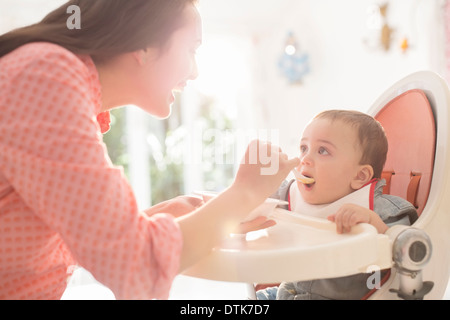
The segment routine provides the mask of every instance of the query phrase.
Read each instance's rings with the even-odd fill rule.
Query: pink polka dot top
[[[149,217],[138,210],[133,192],[121,168],[113,165],[108,157],[97,118],[101,107],[101,89],[95,65],[90,57],[76,55],[59,46],[43,42],[27,44],[0,58],[0,299],[60,299],[66,287],[67,279],[76,264],[90,271],[95,278],[113,291],[117,299],[167,299],[173,278],[178,272],[182,243],[181,232],[173,217],[167,214],[156,214]]]

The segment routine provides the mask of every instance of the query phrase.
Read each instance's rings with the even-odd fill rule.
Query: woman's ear
[[[155,54],[154,52],[155,50],[151,48],[144,48],[146,49],[139,50],[132,53],[134,57],[140,66],[145,66]]]
[[[134,51],[132,54],[138,64],[141,66],[145,65],[147,59],[145,54],[145,50],[140,50],[138,51]]]
[[[355,190],[357,190],[361,188],[372,180],[374,173],[373,169],[371,165],[361,165],[358,170],[357,173],[351,182],[351,188]]]

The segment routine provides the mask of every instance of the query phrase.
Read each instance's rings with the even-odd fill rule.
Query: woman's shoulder
[[[19,47],[5,56],[5,57],[14,56],[25,56],[36,57],[59,56],[64,56],[76,58],[76,55],[62,46],[48,42],[32,42],[23,45]]]
[[[53,43],[47,42],[31,42],[21,46],[12,52],[16,52],[20,53],[27,52],[39,53],[37,52],[46,53],[54,53],[67,54],[71,54],[71,51],[70,51],[59,45]]]
[[[17,71],[24,68],[50,68],[54,69],[61,68],[72,68],[70,69],[79,68],[83,69],[87,68],[77,55],[63,47],[49,42],[33,42],[21,46],[0,59],[0,64],[2,64],[5,69],[13,70]]]
[[[0,58],[0,88],[7,88],[14,83],[27,81],[29,86],[31,85],[40,84],[44,81],[51,81],[70,86],[89,94],[98,108],[101,103],[100,98],[100,85],[98,77],[98,73],[94,63],[89,56],[78,55],[63,47],[58,45],[46,42],[34,42],[23,45],[6,55]]]

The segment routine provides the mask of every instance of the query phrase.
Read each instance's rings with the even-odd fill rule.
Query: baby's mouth
[[[306,174],[302,174],[301,177],[298,178],[298,180],[300,180],[303,184],[307,185],[311,185],[315,183],[315,179],[311,177],[312,176]]]
[[[311,185],[315,184],[315,179],[311,177],[311,176],[307,174],[301,173],[295,169],[293,170],[292,171],[297,181],[305,185]]]
[[[315,179],[310,176],[306,174],[302,174],[304,178],[298,180],[304,185],[304,186],[306,190],[311,190],[315,184],[316,183]]]

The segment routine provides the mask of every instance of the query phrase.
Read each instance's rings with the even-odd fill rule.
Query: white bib
[[[289,202],[291,211],[300,213],[306,215],[321,218],[325,218],[330,215],[336,213],[337,211],[342,205],[350,203],[359,205],[372,210],[373,202],[371,204],[371,197],[373,197],[373,192],[371,192],[371,187],[375,182],[370,183],[362,188],[351,193],[329,204],[318,205],[314,205],[306,203],[300,193],[297,183],[295,182],[291,184],[289,192]]]

